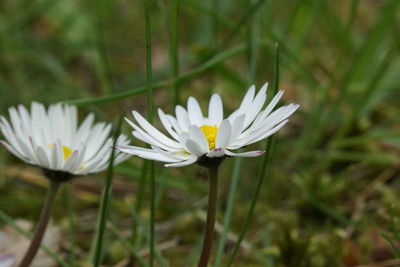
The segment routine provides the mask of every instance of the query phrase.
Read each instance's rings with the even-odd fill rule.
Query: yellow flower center
[[[216,125],[212,126],[208,125],[204,125],[200,127],[200,128],[204,134],[207,140],[209,147],[209,149],[214,149],[215,147],[216,138],[218,130],[218,128]]]
[[[72,154],[73,150],[68,147],[63,145],[62,147],[63,149],[64,156],[64,160],[67,160],[70,156]]]
[[[67,160],[70,156],[72,154],[73,150],[67,146],[63,145],[62,147],[64,156],[64,160]],[[48,147],[51,148],[54,146],[51,144],[49,144]]]

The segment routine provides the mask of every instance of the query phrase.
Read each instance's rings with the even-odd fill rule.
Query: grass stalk
[[[216,55],[212,58],[201,64],[196,68],[181,74],[177,79],[180,82],[187,80],[208,70],[220,63],[246,50],[244,44],[240,44],[224,51]],[[91,97],[89,98],[73,100],[65,101],[65,103],[79,106],[86,105],[93,105],[102,104],[115,101],[120,100],[131,97],[146,93],[147,89],[146,85],[132,89],[95,98]],[[164,87],[170,86],[173,84],[173,80],[165,80],[153,84],[153,89],[158,89]]]
[[[400,258],[400,250],[391,237],[385,233],[381,233],[381,235],[390,245],[393,251],[397,258]]]
[[[220,16],[220,12],[221,0],[211,0],[211,10],[213,10],[215,12],[216,16],[215,16],[212,14],[210,14],[211,26],[211,35],[210,33],[211,40],[210,40],[215,47],[211,50],[216,51],[216,47],[218,43],[217,41],[219,29],[219,21],[218,17]]]
[[[226,47],[231,41],[238,33],[243,25],[254,15],[267,0],[258,0],[257,2],[251,5],[246,13],[238,22],[234,27],[223,41],[221,47]]]
[[[149,161],[143,159],[143,163],[140,176],[139,183],[137,191],[135,205],[134,203],[133,209],[133,213],[138,214],[140,214],[140,212],[143,206],[144,195],[145,191],[146,180],[147,176],[148,164]],[[137,230],[138,225],[135,221],[132,226],[132,238],[131,238],[133,247],[134,246],[138,246],[137,245],[139,241],[139,236]]]
[[[66,204],[68,216],[69,226],[70,251],[69,253],[70,255],[70,263],[71,267],[75,267],[76,265],[76,228],[75,217],[73,209],[73,200],[71,191],[72,187],[69,183],[67,186],[68,187],[65,193],[66,197]]]
[[[237,190],[238,183],[240,175],[240,171],[242,162],[242,158],[238,157],[234,159],[233,165],[233,169],[231,179],[231,183],[228,196],[227,205],[224,216],[223,228],[223,232],[221,233],[218,245],[215,263],[215,267],[221,266],[222,258],[223,257],[230,226],[234,204],[234,202]]]
[[[131,248],[138,249],[141,242],[141,236],[138,231],[138,224],[135,214],[140,214],[143,204],[145,189],[147,175],[148,165],[149,160],[143,160],[143,164],[142,164],[139,182],[137,189],[136,199],[132,206],[132,219],[133,221],[131,231]],[[135,251],[131,249],[131,253],[129,261],[130,262],[126,265],[130,267],[135,266],[135,260],[139,261],[142,259],[138,259]]]
[[[227,207],[224,216],[224,228],[219,240],[216,259],[215,266],[218,267],[221,265],[223,255],[227,240],[227,236],[229,232],[233,209],[237,186],[239,181],[242,158],[238,157],[240,158],[235,158],[231,180],[231,184],[228,197]],[[247,40],[246,44],[247,48],[248,78],[249,84],[253,84],[255,79],[257,63],[256,58],[257,47],[258,47],[256,32],[257,30],[254,23],[255,19],[253,18],[249,18],[247,26]],[[255,1],[251,1],[252,4]]]
[[[122,121],[124,116],[121,115],[116,128],[114,135],[113,145],[110,157],[109,164],[107,171],[106,179],[102,194],[99,215],[99,220],[97,228],[96,239],[94,247],[94,254],[93,263],[95,267],[100,266],[103,254],[104,233],[105,233],[107,219],[109,208],[109,204],[111,196],[112,187],[113,173],[114,166],[113,166],[115,155],[115,147],[120,133]]]
[[[106,84],[102,91],[105,93],[109,93],[115,91],[115,87],[114,80],[109,61],[107,53],[105,34],[104,22],[105,18],[105,11],[109,9],[107,0],[101,0],[97,6],[96,4],[97,10],[97,28],[96,26],[97,34],[96,43],[98,56],[101,63],[103,78]]]
[[[262,159],[255,193],[254,194],[244,223],[232,253],[228,259],[227,267],[231,266],[240,247],[241,243],[248,228],[251,220],[253,216],[255,208],[261,189],[261,187],[265,179],[265,171],[269,161],[272,154],[273,142],[273,136],[268,138],[265,149],[266,151]],[[273,84],[274,94],[276,94],[278,90],[279,82],[279,47],[280,46],[276,45],[276,55],[274,67],[274,79]]]
[[[171,98],[174,105],[175,106],[179,104],[179,98],[180,94],[179,89],[180,88],[178,79],[179,75],[179,49],[178,44],[179,26],[178,28],[179,22],[179,10],[180,0],[173,0],[172,4],[171,27],[171,33],[170,40],[171,38],[170,51],[170,56],[172,75],[172,79],[173,81]]]
[[[133,216],[136,221],[141,229],[143,229],[143,232],[149,232],[149,228],[150,228],[147,222],[143,221],[139,216],[138,214],[134,213],[133,212]],[[154,252],[154,256],[157,260],[158,263],[160,267],[168,267],[169,265],[166,260],[161,254],[156,247],[155,251]],[[144,235],[146,241],[149,242],[150,242],[150,238],[148,234],[146,235]]]
[[[140,255],[136,252],[136,248],[129,240],[125,239],[123,235],[119,230],[112,222],[108,221],[107,226],[107,228],[110,232],[112,234],[123,244],[125,249],[127,250],[129,254],[133,254],[133,257],[136,259],[140,266],[142,266],[146,267],[148,265],[147,264]],[[132,266],[132,263],[130,262],[126,265],[128,266]]]
[[[146,53],[146,81],[147,103],[147,111],[148,121],[152,123],[154,115],[153,91],[152,64],[152,47],[151,24],[149,6],[149,0],[143,0],[145,27]],[[150,222],[149,233],[150,239],[149,243],[150,249],[149,266],[152,267],[154,266],[155,247],[155,205],[156,199],[155,180],[154,165],[154,161],[150,161],[149,164],[150,191]]]

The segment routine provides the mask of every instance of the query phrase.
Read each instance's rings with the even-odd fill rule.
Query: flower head
[[[211,97],[208,110],[208,117],[203,116],[199,103],[195,98],[189,97],[186,109],[178,104],[175,110],[175,116],[169,115],[158,109],[158,114],[162,124],[171,137],[167,137],[148,122],[137,112],[133,110],[133,116],[136,122],[125,119],[133,128],[133,136],[151,145],[151,149],[134,146],[119,147],[121,151],[147,159],[165,162],[167,167],[179,167],[195,163],[206,166],[220,161],[227,156],[252,157],[262,155],[265,151],[252,151],[234,154],[233,150],[239,149],[262,140],[276,132],[288,122],[288,117],[300,107],[296,103],[281,107],[273,111],[284,91],[279,91],[267,106],[263,109],[266,99],[267,83],[256,93],[255,86],[251,86],[247,92],[239,108],[225,119],[223,115],[223,107],[220,95],[215,94]]]
[[[0,129],[6,141],[0,140],[0,143],[16,156],[26,162],[41,167],[48,178],[55,179],[67,180],[74,175],[82,175],[99,172],[107,168],[113,144],[113,139],[109,137],[111,129],[111,124],[105,123],[95,123],[93,126],[94,118],[94,114],[89,114],[83,122],[78,127],[77,108],[74,106],[59,104],[50,105],[47,111],[42,103],[32,102],[30,113],[24,106],[12,107],[9,110],[10,123],[5,117],[0,116]],[[121,135],[117,140],[117,146],[126,145],[129,143],[128,139],[125,135]],[[120,153],[114,160],[115,165],[127,158],[126,154]]]

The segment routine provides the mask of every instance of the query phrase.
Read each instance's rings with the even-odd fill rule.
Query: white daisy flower
[[[52,178],[62,180],[68,180],[75,175],[82,175],[99,172],[107,168],[113,144],[113,139],[109,137],[112,126],[108,123],[94,123],[94,114],[89,114],[79,127],[78,124],[77,108],[74,106],[59,104],[50,105],[47,111],[42,103],[32,102],[30,112],[23,106],[13,107],[9,108],[10,123],[5,117],[0,116],[0,129],[6,141],[0,140],[0,143],[14,155],[26,162],[41,167],[48,178]],[[120,135],[117,141],[118,146],[129,144],[128,138],[124,135]],[[126,159],[126,154],[121,153],[115,157],[114,163],[117,164]]]
[[[291,104],[281,107],[273,111],[284,92],[280,90],[267,106],[263,109],[266,100],[267,82],[256,95],[255,85],[249,88],[239,108],[224,120],[222,99],[219,94],[215,94],[211,97],[208,110],[208,117],[203,116],[199,103],[194,97],[189,97],[186,109],[178,104],[175,110],[175,116],[169,115],[158,109],[158,114],[162,124],[171,137],[168,137],[155,128],[136,111],[132,112],[136,122],[125,119],[134,129],[133,136],[151,145],[151,149],[134,146],[118,147],[121,151],[147,159],[165,162],[167,167],[180,167],[195,163],[204,166],[221,162],[225,156],[253,157],[261,155],[265,152],[259,150],[240,153],[234,153],[233,150],[239,149],[262,140],[273,134],[286,124],[290,115],[296,111],[299,105]]]

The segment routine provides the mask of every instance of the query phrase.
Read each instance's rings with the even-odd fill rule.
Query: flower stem
[[[50,183],[45,201],[42,210],[40,217],[33,236],[29,247],[24,257],[18,267],[28,267],[36,255],[38,251],[49,221],[51,213],[56,197],[61,182],[49,179]]]
[[[212,166],[207,168],[209,180],[209,195],[207,216],[206,225],[204,236],[203,246],[199,262],[197,267],[207,267],[210,257],[213,239],[215,221],[216,213],[217,200],[218,174],[218,166]]]

